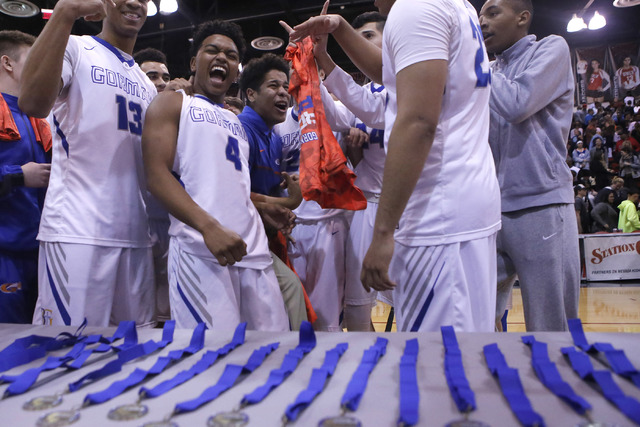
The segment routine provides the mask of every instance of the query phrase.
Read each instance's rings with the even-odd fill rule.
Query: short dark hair
[[[630,188],[628,192],[628,196],[630,196],[636,194],[640,194],[640,189],[636,188]]]
[[[376,23],[377,28],[379,31],[383,31],[386,21],[386,17],[375,11],[371,11],[369,12],[365,12],[359,15],[352,21],[351,26],[356,30],[362,27],[366,24],[371,22]]]
[[[19,48],[23,46],[32,46],[35,42],[36,38],[29,34],[16,30],[4,30],[0,32],[0,56],[6,55],[16,60],[20,58],[15,57],[17,54]]]
[[[246,50],[246,45],[241,27],[235,23],[222,20],[214,20],[202,23],[194,30],[193,37],[193,42],[191,52],[191,56],[196,56],[205,39],[214,34],[219,34],[230,38],[235,43],[241,62],[243,58]]]
[[[165,54],[159,50],[151,47],[143,49],[133,54],[134,59],[139,66],[146,62],[157,62],[163,64],[167,67],[167,59]]]
[[[533,10],[533,5],[531,0],[509,0],[512,5],[513,9],[517,12],[528,11],[531,15],[533,18],[534,8]]]
[[[244,67],[239,80],[240,91],[246,98],[246,91],[250,88],[256,91],[264,81],[265,75],[272,70],[283,71],[287,77],[289,76],[289,64],[280,56],[271,53],[267,53],[259,58],[254,58]]]
[[[237,97],[229,96],[228,96],[224,98],[224,102],[233,107],[237,107],[241,112],[245,106],[245,102],[241,99]]]

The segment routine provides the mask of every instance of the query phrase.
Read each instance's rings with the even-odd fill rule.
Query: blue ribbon
[[[400,363],[400,409],[398,425],[408,426],[412,426],[417,424],[419,420],[419,407],[420,395],[417,380],[417,359],[419,351],[419,347],[417,339],[406,340],[405,350]]]
[[[577,351],[574,347],[564,347],[561,351],[569,361],[574,371],[586,382],[597,385],[602,395],[619,409],[624,414],[636,423],[640,425],[640,402],[632,397],[626,395],[615,382],[611,374],[608,370],[595,370],[587,353]]]
[[[150,340],[142,344],[137,344],[118,353],[117,359],[108,363],[101,368],[91,372],[74,382],[68,385],[70,392],[78,390],[89,383],[121,371],[123,365],[130,361],[150,354],[169,345],[172,341],[175,327],[175,321],[169,321],[164,324],[162,340],[158,342]],[[84,400],[84,404],[87,405],[97,403],[101,403],[99,399],[93,400],[93,394],[88,394]]]
[[[203,391],[200,396],[194,399],[176,404],[173,414],[178,414],[195,410],[201,406],[217,398],[218,396],[232,387],[238,382],[241,376],[244,377],[255,371],[263,362],[268,355],[278,348],[279,343],[275,342],[262,347],[254,351],[245,365],[238,365],[228,364],[225,368],[217,383]]]
[[[195,376],[203,372],[214,364],[220,358],[225,356],[234,349],[243,344],[245,340],[245,335],[247,323],[243,322],[238,325],[233,336],[232,341],[219,349],[214,351],[207,351],[200,360],[187,370],[183,370],[170,379],[166,380],[150,389],[143,387],[140,388],[139,393],[140,398],[155,398],[171,390],[177,386],[189,380]]]
[[[379,360],[386,352],[388,340],[382,337],[378,337],[375,344],[368,349],[364,351],[361,361],[353,375],[341,400],[341,407],[345,408],[351,411],[356,411],[359,405],[360,401],[367,386],[369,375],[375,367]]]
[[[194,330],[189,345],[183,349],[170,351],[168,355],[159,357],[151,368],[147,370],[136,368],[130,375],[123,379],[114,382],[103,391],[92,393],[85,398],[85,402],[89,401],[93,404],[105,402],[121,394],[128,389],[140,383],[149,377],[157,375],[163,372],[166,368],[171,366],[183,358],[194,354],[202,349],[204,345],[204,333],[207,326],[203,323],[199,323]]]
[[[328,380],[334,373],[338,362],[348,347],[348,343],[341,343],[332,349],[326,352],[324,361],[321,367],[313,369],[307,388],[299,393],[295,401],[286,408],[285,417],[287,421],[295,421],[301,412],[308,407],[311,403],[323,390]]]
[[[258,387],[250,393],[244,396],[240,405],[248,405],[258,403],[264,399],[269,393],[280,385],[297,367],[300,361],[308,353],[316,347],[316,338],[313,328],[309,322],[303,321],[300,326],[299,339],[299,344],[285,355],[280,367],[271,371],[267,380],[264,384]]]
[[[502,392],[514,414],[523,426],[528,427],[545,427],[544,419],[536,412],[533,409],[530,402],[525,393],[517,370],[509,367],[504,357],[496,343],[484,346],[483,350],[488,367],[494,377],[498,378]]]
[[[555,363],[551,362],[548,353],[547,344],[536,340],[533,336],[523,336],[522,341],[531,348],[532,354],[532,365],[536,374],[539,379],[549,390],[566,403],[576,412],[581,415],[585,415],[592,407],[585,399],[576,394],[572,387],[566,382],[562,378]]]
[[[137,342],[134,322],[123,322],[113,336],[108,338],[104,338],[100,335],[92,335],[85,337],[80,341],[76,342],[72,349],[64,355],[59,357],[50,357],[41,365],[37,367],[29,369],[22,373],[16,376],[9,376],[5,375],[0,377],[0,381],[13,383],[4,392],[5,397],[21,394],[31,389],[39,377],[41,373],[63,367],[69,370],[75,370],[82,366],[87,359],[93,352],[104,351],[111,349],[110,343],[126,335],[135,342]],[[88,349],[86,347],[97,342],[103,343],[96,348]]]
[[[64,332],[55,337],[49,337],[33,335],[17,339],[12,343],[0,352],[0,372],[4,372],[18,366],[26,364],[43,357],[49,352],[73,346],[78,342],[87,338],[81,334],[87,325],[86,317],[74,334]]]
[[[568,322],[570,331],[575,345],[590,354],[596,355],[599,353],[603,353],[608,364],[614,373],[631,381],[636,387],[640,388],[640,373],[629,360],[623,350],[616,349],[609,343],[597,343],[590,345],[587,340],[580,319],[569,319]]]
[[[465,373],[461,353],[453,326],[444,326],[440,328],[445,349],[445,356],[444,363],[446,380],[452,397],[458,409],[462,413],[468,413],[476,409],[475,394],[471,389]]]

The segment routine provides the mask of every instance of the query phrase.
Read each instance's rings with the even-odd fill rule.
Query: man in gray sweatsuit
[[[528,32],[533,12],[531,0],[487,0],[480,13],[480,22],[487,50],[497,56],[492,66],[491,118],[489,140],[492,149],[502,196],[502,228],[498,235],[498,281],[497,316],[501,317],[516,274],[521,285],[527,331],[560,331],[567,329],[567,318],[578,317],[579,277],[578,233],[573,204],[572,176],[566,162],[566,144],[572,119],[574,84],[568,45],[560,36],[550,36],[539,41]]]

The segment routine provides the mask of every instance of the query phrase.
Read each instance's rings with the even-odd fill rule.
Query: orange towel
[[[313,200],[319,203],[322,208],[338,208],[350,210],[366,209],[367,202],[363,193],[354,183],[356,177],[346,164],[346,159],[326,119],[319,87],[320,83],[314,58],[312,40],[308,37],[297,45],[288,47],[284,58],[291,61],[293,70],[291,78],[289,92],[296,98],[299,108],[300,139],[302,143],[300,153],[300,183],[302,194],[305,200]]]
[[[8,105],[0,93],[0,140],[5,141],[18,141],[21,137]],[[48,122],[43,119],[37,119],[30,116],[30,121],[37,141],[41,144],[46,152],[50,151],[52,144],[52,134]]]

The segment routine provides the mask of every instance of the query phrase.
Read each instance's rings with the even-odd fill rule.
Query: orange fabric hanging
[[[21,137],[8,105],[0,93],[0,140],[5,141],[18,141]],[[50,151],[52,144],[52,136],[48,122],[43,119],[37,119],[30,116],[30,121],[37,141],[41,144],[46,152]]]
[[[314,200],[323,208],[337,208],[351,210],[366,209],[367,202],[363,193],[354,183],[356,177],[346,164],[346,159],[326,119],[319,87],[320,82],[316,67],[311,39],[307,37],[296,45],[287,47],[285,59],[291,61],[293,70],[291,78],[289,92],[296,98],[299,108],[300,139],[302,143],[300,151],[300,186],[304,200]]]

